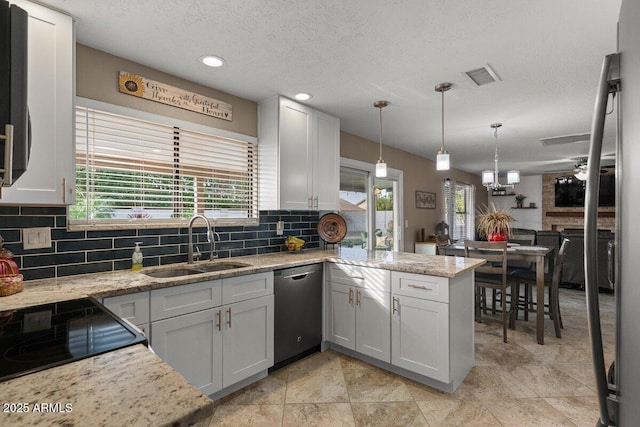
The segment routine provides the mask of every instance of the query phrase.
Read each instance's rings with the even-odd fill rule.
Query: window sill
[[[103,230],[119,230],[142,229],[173,228],[187,228],[189,219],[171,222],[157,221],[126,221],[115,223],[101,223],[97,222],[91,223],[68,223],[67,228],[68,231]],[[259,225],[259,219],[223,220],[209,218],[212,227],[239,226],[255,226]],[[204,223],[198,222],[196,226],[201,227]]]

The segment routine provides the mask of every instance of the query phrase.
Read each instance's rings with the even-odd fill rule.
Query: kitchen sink
[[[238,268],[247,267],[248,264],[228,262],[222,262],[206,265],[195,265],[192,267],[178,267],[154,271],[143,273],[148,276],[156,278],[171,278],[204,273],[221,271]]]
[[[226,270],[246,267],[250,265],[248,264],[228,262],[221,262],[207,265],[196,266],[198,267],[194,268],[200,272],[213,272]]]

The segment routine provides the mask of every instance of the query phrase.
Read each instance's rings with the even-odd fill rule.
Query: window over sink
[[[203,214],[218,224],[256,224],[258,219],[257,190],[257,144],[255,138],[112,105],[79,99],[76,109],[76,204],[69,207],[69,223],[70,227],[83,225],[112,226],[126,224],[135,227],[184,225],[193,214]]]

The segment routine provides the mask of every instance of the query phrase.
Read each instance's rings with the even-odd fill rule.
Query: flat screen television
[[[563,176],[555,179],[555,207],[584,207],[585,199],[586,181],[582,181],[573,176]],[[599,206],[604,207],[610,206],[615,206],[615,174],[600,174],[599,191]]]

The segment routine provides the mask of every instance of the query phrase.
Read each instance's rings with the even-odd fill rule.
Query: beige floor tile
[[[572,363],[588,363],[592,360],[590,354],[582,349],[570,344],[560,343],[549,343],[545,342],[545,345],[539,345],[536,343],[519,344],[535,356],[539,360],[545,364]]]
[[[532,366],[525,366],[509,367],[512,376],[516,378],[518,382],[534,392],[539,397],[559,397],[582,396],[594,396],[594,391],[553,366],[542,365],[536,365]]]
[[[484,344],[480,343],[475,344],[475,366],[496,366],[513,365],[532,364],[538,362],[534,355],[518,344],[512,343],[501,343]]]
[[[463,384],[469,392],[473,393],[477,400],[495,400],[513,398],[528,398],[537,397],[535,393],[520,382],[511,374],[509,367],[499,366],[475,366],[465,379]]]
[[[545,398],[544,400],[553,407],[564,415],[578,426],[593,426],[599,418],[598,402],[596,397],[569,397],[565,398]]]
[[[397,426],[408,427],[429,426],[416,403],[412,401],[407,402],[388,402],[352,403],[351,406],[356,426],[386,427]]]
[[[577,380],[577,381],[593,390],[596,390],[596,384],[595,377],[593,369],[593,365],[589,362],[590,363],[572,363],[556,364],[554,365],[557,369],[566,374]]]
[[[289,372],[294,371],[307,371],[321,369],[334,369],[339,370],[341,367],[341,361],[340,354],[331,350],[323,352],[315,353],[291,364],[286,367]]]
[[[376,402],[399,401],[408,401],[412,400],[411,394],[405,382],[399,376],[380,369],[371,369],[367,370],[359,369],[343,369],[344,376],[349,396],[351,402]]]
[[[270,375],[268,377],[246,387],[220,400],[220,404],[225,405],[263,405],[284,404],[286,391],[286,381],[276,375]]]
[[[282,425],[283,413],[284,405],[220,405],[215,412],[209,427],[236,427],[240,426],[265,427],[270,427]]]
[[[515,427],[573,427],[577,426],[561,413],[542,399],[506,399],[503,400],[485,403],[487,408],[504,426]]]
[[[300,370],[292,370],[289,372],[285,402],[288,403],[318,403],[341,402],[349,402],[349,398],[342,369],[331,369],[327,367],[310,371]]]
[[[468,426],[481,427],[485,426],[490,427],[501,426],[499,422],[480,402],[455,400],[437,400],[416,402],[428,422],[430,427]]]
[[[283,427],[297,427],[301,426],[310,427],[325,427],[329,426],[334,427],[350,427],[355,426],[354,420],[350,404],[346,403],[325,403],[323,404],[287,404],[284,410]]]

